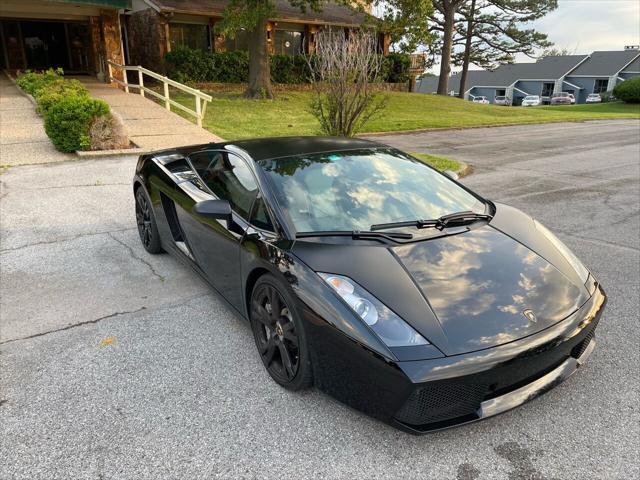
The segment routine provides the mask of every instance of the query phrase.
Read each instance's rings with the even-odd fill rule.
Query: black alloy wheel
[[[142,187],[138,187],[135,195],[136,207],[136,219],[139,235],[142,243],[146,251],[153,254],[162,252],[159,236],[155,219],[150,200]]]
[[[297,390],[311,386],[311,366],[308,360],[307,349],[303,327],[297,318],[295,310],[292,306],[292,300],[287,295],[282,293],[282,289],[272,275],[265,275],[258,280],[252,294],[250,316],[252,328],[257,348],[263,363],[268,372],[277,383],[288,389]]]

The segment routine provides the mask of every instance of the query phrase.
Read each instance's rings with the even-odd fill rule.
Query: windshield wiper
[[[372,231],[403,227],[415,227],[419,229],[426,228],[436,228],[441,230],[451,224],[460,224],[469,223],[474,221],[483,219],[488,221],[492,219],[492,216],[487,214],[481,214],[470,211],[463,211],[442,216],[437,219],[423,220],[414,220],[410,221],[375,224],[370,227]]]
[[[370,231],[357,231],[318,231],[300,232],[296,233],[296,238],[323,237],[339,236],[346,237],[350,237],[354,239],[384,239],[394,241],[398,239],[412,239],[413,235],[409,233],[390,232],[385,234],[380,232]]]

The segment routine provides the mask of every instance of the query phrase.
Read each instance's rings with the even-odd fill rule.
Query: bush
[[[382,78],[384,82],[391,83],[405,83],[409,81],[410,77],[409,73],[411,65],[411,59],[408,54],[396,53],[391,53],[384,57],[383,56],[382,69]]]
[[[211,81],[222,83],[240,83],[248,81],[249,71],[249,59],[248,52],[242,51],[234,51],[232,52],[208,53],[213,58],[214,72],[214,79]]]
[[[57,149],[63,152],[71,152],[88,149],[91,145],[89,134],[90,125],[95,118],[109,113],[109,107],[104,101],[93,99],[87,96],[68,96],[62,98],[50,106],[44,116],[46,132]]]
[[[306,58],[302,56],[278,55],[274,55],[270,57],[271,67],[271,75],[272,79],[275,83],[288,84],[298,84],[309,83],[311,72]]]
[[[182,47],[167,53],[165,58],[167,63],[168,73],[169,77],[180,82],[203,82],[210,81],[215,75],[213,58],[209,52]]]
[[[214,53],[182,47],[168,53],[165,58],[167,62],[168,77],[183,83],[194,82],[239,83],[248,82],[249,62],[248,51],[238,51]],[[310,70],[307,61],[304,56],[276,55],[270,56],[271,77],[273,82],[284,84],[295,84],[310,83]],[[382,66],[381,81],[391,83],[404,83],[409,81],[409,72],[411,64],[410,55],[397,53],[392,53],[382,58]]]
[[[46,71],[41,73],[29,71],[19,75],[16,81],[17,85],[24,91],[35,97],[38,91],[50,83],[61,80],[63,75],[63,70],[59,67],[57,70],[49,69]]]
[[[63,98],[71,96],[88,96],[89,93],[82,83],[77,80],[65,80],[60,78],[45,85],[41,88],[37,90],[34,96],[38,104],[38,113],[44,116],[51,107],[53,105]]]
[[[180,82],[206,82],[237,83],[246,82],[248,78],[248,53],[241,51],[214,53],[183,47],[170,52],[166,56],[169,77]]]
[[[640,76],[635,78],[626,80],[615,87],[613,91],[614,96],[619,99],[627,103],[640,103]]]

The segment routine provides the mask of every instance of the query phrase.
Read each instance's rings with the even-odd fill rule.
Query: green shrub
[[[276,83],[287,84],[301,84],[310,82],[311,72],[306,58],[302,56],[278,55],[274,55],[270,57],[271,75],[272,80]]]
[[[248,51],[238,51],[214,53],[182,47],[168,53],[165,58],[167,63],[168,77],[183,83],[194,82],[239,83],[248,82],[249,62]],[[271,76],[273,83],[294,84],[308,83],[311,71],[304,56],[272,55],[270,58]],[[392,83],[403,83],[409,81],[409,71],[411,64],[410,55],[397,53],[392,53],[382,58],[382,64],[381,81]]]
[[[391,53],[382,58],[382,81],[389,83],[404,83],[409,81],[410,77],[409,73],[411,65],[411,59],[408,54],[396,53]]]
[[[167,63],[168,73],[169,77],[180,82],[200,82],[213,81],[215,74],[213,58],[211,53],[200,50],[191,49],[186,47],[182,47],[167,53],[165,58]]]
[[[45,85],[36,91],[35,98],[38,104],[38,113],[44,116],[49,109],[63,98],[71,96],[88,96],[89,92],[83,84],[77,80],[65,80],[60,78]]]
[[[248,81],[249,71],[249,61],[248,52],[244,51],[234,51],[232,52],[210,53],[214,67],[214,82],[227,83],[240,83]]]
[[[24,91],[34,96],[37,94],[38,90],[51,83],[62,79],[63,73],[63,69],[59,68],[57,70],[49,69],[46,71],[40,73],[27,70],[26,72],[19,75],[16,80],[17,85]]]
[[[640,103],[640,76],[635,78],[629,79],[619,84],[614,88],[613,93],[615,97],[627,103]]]
[[[87,96],[77,95],[63,97],[49,107],[44,116],[46,132],[57,149],[63,152],[72,152],[90,148],[89,127],[95,118],[109,113],[109,107],[104,101],[93,99]]]

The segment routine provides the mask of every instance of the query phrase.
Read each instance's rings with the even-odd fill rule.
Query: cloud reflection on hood
[[[396,252],[427,297],[448,338],[461,342],[459,350],[495,346],[539,331],[565,318],[577,309],[585,300],[581,290],[544,259],[514,240],[489,226],[485,226],[465,233],[394,248]],[[533,309],[538,320],[532,322],[522,314],[525,309]]]

